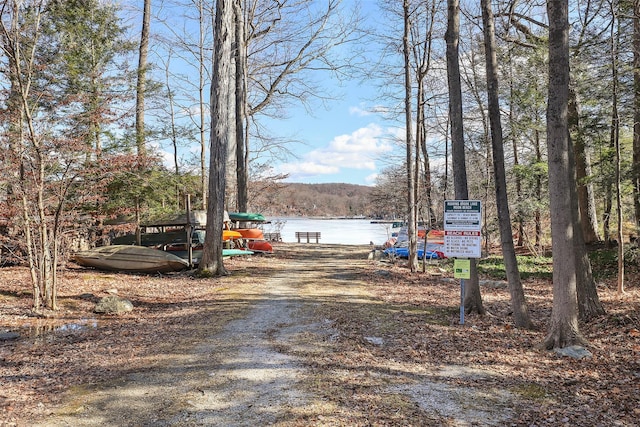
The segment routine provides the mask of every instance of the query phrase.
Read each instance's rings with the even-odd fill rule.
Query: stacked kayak
[[[235,229],[234,231],[238,232],[246,242],[246,247],[250,250],[254,252],[261,253],[273,253],[273,248],[270,242],[266,241],[263,233],[261,229],[255,228],[243,228],[239,229]]]
[[[233,230],[223,230],[222,237],[223,241],[226,241],[238,239],[243,237],[242,234],[237,231]]]
[[[258,213],[234,212],[228,213],[230,221],[235,222],[265,222],[265,218],[262,214]]]

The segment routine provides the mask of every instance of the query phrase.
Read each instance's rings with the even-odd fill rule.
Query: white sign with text
[[[444,223],[444,252],[447,257],[454,258],[481,258],[482,240],[481,230],[482,224],[482,217],[481,202],[477,200],[445,200]]]

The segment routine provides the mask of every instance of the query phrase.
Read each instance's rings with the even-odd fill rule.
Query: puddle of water
[[[85,330],[97,328],[98,324],[97,320],[93,319],[89,320],[85,319],[79,323],[73,323],[61,325],[54,329],[54,332],[81,332]]]
[[[68,323],[61,324],[59,323],[40,323],[24,325],[19,331],[20,335],[33,339],[41,338],[61,334],[65,335],[84,332],[88,330],[96,329],[98,327],[98,323],[97,319],[81,319]]]

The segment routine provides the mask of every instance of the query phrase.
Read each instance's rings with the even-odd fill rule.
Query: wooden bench
[[[310,239],[315,239],[315,243],[318,243],[321,236],[321,232],[296,232],[295,235],[298,242],[299,243],[301,243],[301,239],[306,239],[306,243],[310,243]]]
[[[268,233],[264,233],[264,239],[268,241],[279,242],[283,241],[282,240],[281,233],[279,232],[266,232]]]

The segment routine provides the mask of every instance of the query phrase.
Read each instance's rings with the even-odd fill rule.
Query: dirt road
[[[478,392],[454,385],[457,378],[477,378],[479,382],[495,374],[489,371],[467,370],[450,366],[406,366],[390,357],[385,366],[365,366],[356,354],[350,354],[346,335],[334,327],[333,307],[372,307],[371,315],[388,307],[367,292],[367,278],[375,272],[375,265],[367,259],[367,247],[327,246],[309,245],[282,246],[268,276],[255,281],[229,282],[215,303],[219,306],[242,306],[241,315],[216,328],[214,333],[174,352],[161,363],[106,382],[72,388],[65,396],[63,404],[53,409],[51,414],[32,425],[47,426],[138,426],[389,425],[501,425],[512,415],[509,409],[513,397],[506,393]],[[383,337],[362,335],[358,344],[375,348],[383,345]],[[207,318],[213,325],[217,320],[215,307]],[[350,317],[347,312],[339,314],[341,318]]]
[[[275,256],[232,259],[226,262],[230,277],[202,279],[186,273],[157,276],[106,273],[70,266],[61,272],[57,313],[47,318],[30,316],[29,271],[23,267],[0,268],[0,357],[0,427],[63,426],[494,426],[636,426],[640,408],[634,380],[638,375],[640,291],[633,286],[624,297],[617,295],[615,279],[598,287],[608,314],[580,327],[589,339],[593,356],[578,360],[540,349],[552,308],[551,280],[533,277],[525,281],[530,309],[538,329],[525,330],[513,328],[508,288],[500,281],[490,280],[482,289],[487,316],[468,315],[464,325],[459,325],[459,286],[448,277],[451,265],[446,262],[429,263],[426,273],[411,273],[403,266],[366,260],[370,248],[308,244],[279,244]],[[95,305],[102,297],[116,294],[133,302],[133,311],[115,316],[94,314]]]

